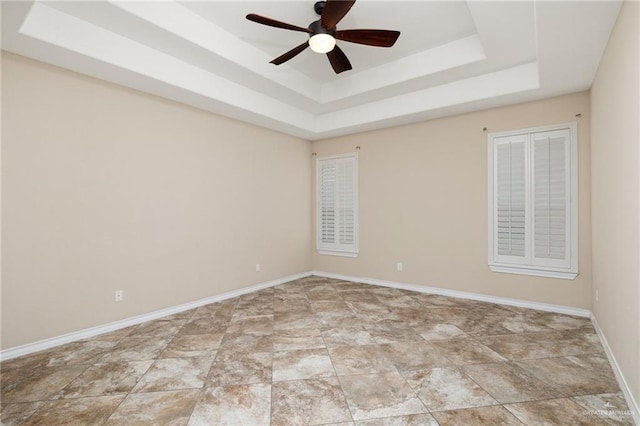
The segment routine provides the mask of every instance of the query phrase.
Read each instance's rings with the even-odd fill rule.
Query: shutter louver
[[[524,257],[526,253],[525,237],[526,231],[526,218],[525,214],[526,204],[526,186],[525,177],[526,169],[525,142],[523,137],[508,139],[497,144],[496,161],[496,209],[497,253],[501,256],[511,256]]]

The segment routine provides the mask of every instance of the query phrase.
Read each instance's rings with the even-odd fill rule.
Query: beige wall
[[[592,88],[592,190],[594,314],[602,329],[637,403],[640,404],[640,175],[640,110],[639,17],[640,10],[638,2],[625,2],[623,6],[605,52]],[[599,300],[595,301],[595,289],[599,294]]]
[[[535,102],[477,112],[399,127],[314,142],[311,150],[321,156],[353,151],[359,146],[360,255],[357,259],[317,254],[314,247],[312,261],[315,270],[512,298],[583,308],[591,308],[591,237],[589,179],[590,146],[589,135],[589,92],[583,92]],[[552,279],[491,272],[488,267],[487,242],[487,135],[482,129],[493,132],[571,122],[578,120],[579,170],[579,276],[574,280]],[[396,271],[397,261],[405,263],[403,272]],[[583,114],[579,120],[574,117],[577,113]]]
[[[214,295],[310,269],[310,142],[225,118],[3,52],[2,59],[2,237],[3,259],[2,282],[2,349],[12,347]],[[114,303],[114,290],[124,289],[125,301]],[[262,273],[255,272],[255,263],[262,265]]]

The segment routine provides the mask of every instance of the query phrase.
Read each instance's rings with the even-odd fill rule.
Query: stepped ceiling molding
[[[402,33],[395,46],[388,49],[338,42],[351,61],[354,70],[335,75],[325,56],[309,49],[283,65],[273,66],[269,61],[305,41],[307,34],[259,25],[244,19],[251,12],[304,27],[317,18],[311,1],[123,1],[2,1],[2,49],[105,80],[309,140],[315,140],[574,92],[589,89],[621,6],[621,1],[515,1],[511,2],[457,1],[386,1],[358,0],[338,28],[381,28],[398,30]]]

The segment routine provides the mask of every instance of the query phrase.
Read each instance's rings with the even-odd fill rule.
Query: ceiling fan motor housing
[[[318,20],[313,22],[308,26],[308,28],[312,33],[313,34],[328,34],[334,37],[335,37],[335,33],[336,31],[335,27],[331,29],[327,29],[322,26],[321,21],[322,20]]]

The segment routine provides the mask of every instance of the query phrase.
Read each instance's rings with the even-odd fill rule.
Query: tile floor
[[[623,397],[589,319],[316,277],[310,277],[232,299],[2,363],[0,367],[1,383],[2,425],[138,424],[189,425],[237,424],[242,425],[394,425],[555,424],[578,425],[633,424]]]

